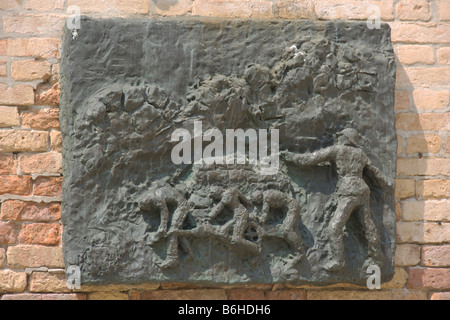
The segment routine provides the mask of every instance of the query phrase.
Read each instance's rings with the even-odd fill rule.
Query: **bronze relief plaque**
[[[395,65],[389,26],[384,24],[378,29],[369,29],[367,23],[251,20],[224,20],[189,18],[140,20],[83,18],[76,36],[66,28],[61,59],[61,128],[63,135],[63,245],[66,266],[79,266],[83,283],[183,282],[216,284],[255,283],[328,284],[342,282],[365,284],[370,266],[380,267],[382,281],[392,278],[395,247],[394,181],[397,145],[394,118]]]

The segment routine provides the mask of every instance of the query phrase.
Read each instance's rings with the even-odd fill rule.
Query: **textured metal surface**
[[[340,282],[365,283],[367,267],[372,264],[380,265],[384,282],[392,276],[395,245],[395,222],[393,184],[397,147],[393,111],[394,99],[395,67],[389,26],[371,30],[363,23],[292,21],[262,21],[179,19],[131,20],[121,19],[99,20],[84,18],[75,41],[69,29],[65,31],[61,64],[61,128],[63,135],[63,245],[66,265],[80,265],[83,283],[126,283],[175,281],[201,283],[303,283],[326,284]],[[203,129],[280,129],[281,166],[277,175],[263,176],[251,165],[175,165],[171,160],[171,133],[178,128],[193,130],[195,120],[202,121]]]

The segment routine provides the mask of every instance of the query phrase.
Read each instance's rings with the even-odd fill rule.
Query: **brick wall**
[[[450,0],[282,0],[106,0],[102,1],[74,0],[0,0],[0,293],[2,299],[31,299],[54,300],[78,299],[281,299],[450,299],[450,93]],[[69,5],[79,5],[82,13],[96,17],[128,16],[139,17],[197,15],[222,17],[307,19],[320,20],[342,19],[365,20],[372,14],[366,10],[371,5],[379,6],[382,20],[392,26],[392,37],[398,61],[395,109],[399,142],[396,199],[398,246],[396,254],[396,273],[394,279],[377,291],[370,291],[362,287],[342,284],[324,288],[283,286],[198,287],[180,284],[144,284],[136,286],[83,287],[75,293],[65,286],[64,266],[61,248],[61,137],[59,129],[59,75],[58,64],[60,40]]]

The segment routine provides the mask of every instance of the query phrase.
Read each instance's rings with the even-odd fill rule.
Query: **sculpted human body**
[[[262,212],[260,216],[256,216],[255,220],[259,222],[262,226],[266,236],[274,236],[280,238],[285,239],[291,248],[296,254],[294,264],[300,261],[304,256],[304,252],[305,248],[301,234],[297,231],[297,227],[300,221],[300,204],[291,196],[278,190],[271,189],[263,192],[255,192],[253,195],[253,202],[258,205],[262,204]],[[285,216],[282,222],[274,226],[268,226],[267,221],[269,217],[271,209],[282,210],[286,212]]]
[[[328,227],[328,233],[330,238],[330,242],[334,258],[324,268],[330,270],[341,268],[345,265],[344,248],[344,236],[343,229],[351,214],[357,210],[357,215],[365,230],[365,234],[368,244],[368,257],[366,264],[376,263],[380,266],[381,262],[380,241],[376,227],[370,216],[370,189],[362,177],[365,169],[369,170],[382,185],[392,188],[393,182],[382,174],[372,163],[363,150],[358,147],[358,133],[353,129],[345,129],[338,134],[337,145],[328,147],[313,153],[295,154],[287,151],[284,155],[285,161],[301,166],[306,166],[317,165],[329,161],[336,170],[338,175],[338,181],[336,190],[336,194],[338,198],[338,204]]]
[[[176,190],[170,187],[161,187],[148,194],[141,205],[141,209],[149,211],[154,207],[158,209],[160,213],[160,224],[158,229],[155,234],[151,237],[151,242],[154,243],[158,241],[167,234],[170,238],[165,261],[161,263],[161,268],[168,268],[178,264],[179,263],[178,250],[178,244],[179,236],[177,232],[182,229],[183,224],[186,219],[189,212],[189,207],[185,198]],[[188,251],[191,256],[193,256],[189,243],[183,236],[179,239],[183,245]],[[171,222],[170,228],[168,227],[170,216],[169,206],[176,207]]]

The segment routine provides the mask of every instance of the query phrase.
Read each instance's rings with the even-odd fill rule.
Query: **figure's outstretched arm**
[[[332,146],[320,150],[316,152],[310,153],[299,154],[286,151],[282,153],[282,157],[288,162],[293,163],[297,165],[304,166],[316,165],[326,161],[330,161],[335,157],[336,149],[334,146]]]
[[[367,156],[367,163],[365,167],[368,170],[374,175],[378,182],[382,183],[381,184],[389,189],[392,189],[394,185],[394,180],[385,176],[371,161]]]

